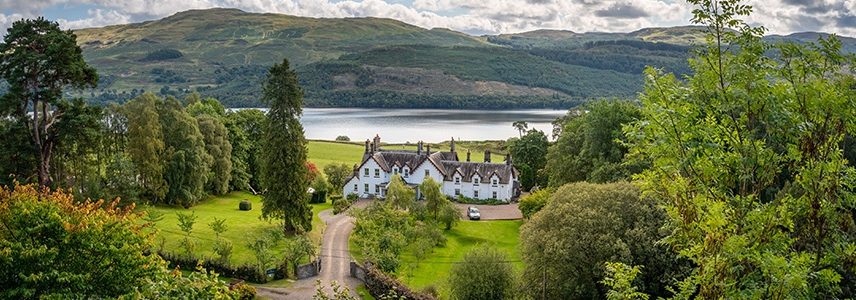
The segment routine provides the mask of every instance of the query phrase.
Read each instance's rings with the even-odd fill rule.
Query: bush
[[[337,200],[342,200],[343,198],[343,196],[341,195],[334,195],[329,197],[332,203],[335,204],[336,201],[337,203]]]
[[[156,61],[163,60],[176,59],[182,57],[183,53],[181,51],[174,49],[160,49],[147,53],[146,56],[140,60],[145,61]]]
[[[525,218],[529,218],[537,212],[541,210],[546,204],[552,193],[550,189],[542,189],[528,195],[521,199],[518,207],[521,212]]]
[[[194,267],[201,263],[201,266],[206,269],[217,272],[220,276],[244,280],[255,283],[267,283],[268,277],[254,266],[246,265],[234,266],[214,260],[208,260],[192,257],[189,258],[184,256],[174,255],[170,253],[162,252],[158,255],[168,262],[169,268],[177,268],[185,270],[194,270]],[[275,276],[274,279],[281,279],[285,277]]]
[[[248,200],[244,199],[246,200],[242,200],[239,205],[239,209],[243,211],[248,211],[252,209],[252,203]]]
[[[343,212],[348,209],[351,205],[352,204],[350,200],[345,199],[343,200],[335,201],[333,204],[333,213],[336,214]]]
[[[472,250],[465,254],[462,263],[453,265],[449,275],[448,281],[453,299],[509,299],[513,289],[514,281],[513,269],[504,254],[493,248],[480,247]]]
[[[346,141],[344,142],[350,141],[350,138],[348,136],[340,135],[341,136],[337,136],[335,140],[338,141]]]
[[[353,202],[359,198],[359,195],[355,193],[350,193],[352,194],[348,194],[346,198],[348,198],[346,199]]]
[[[448,198],[450,201],[465,204],[491,205],[508,204],[502,200],[496,199],[478,199],[466,197],[462,195],[458,195],[457,197],[453,197],[449,196]]]
[[[366,272],[365,285],[371,295],[377,299],[404,299],[423,300],[436,299],[430,295],[416,292],[411,290],[403,284],[398,281],[394,278],[387,275],[369,263],[365,263]]]
[[[241,281],[230,286],[230,290],[236,293],[239,300],[250,300],[255,299],[256,295],[256,289],[252,286]]]

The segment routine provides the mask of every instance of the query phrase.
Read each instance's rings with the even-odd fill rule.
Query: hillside
[[[438,108],[499,108],[542,107],[566,108],[593,98],[608,97],[633,98],[641,88],[641,72],[645,66],[652,65],[680,74],[690,72],[686,63],[690,46],[704,39],[704,29],[699,27],[649,28],[629,33],[581,33],[557,30],[540,30],[515,34],[476,37],[446,29],[426,29],[390,19],[374,18],[311,18],[274,14],[249,13],[234,9],[188,10],[156,21],[77,30],[78,41],[88,62],[97,68],[101,77],[98,89],[81,94],[95,103],[122,102],[146,90],[181,97],[192,91],[218,98],[230,107],[259,107],[260,84],[269,66],[286,58],[297,70],[306,93],[306,106],[411,107]],[[809,41],[820,34],[806,33],[787,36],[770,36],[772,40]],[[844,47],[852,51],[856,42],[847,38]]]

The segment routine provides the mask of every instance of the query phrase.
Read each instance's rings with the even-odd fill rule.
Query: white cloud
[[[683,0],[413,0],[412,4],[406,5],[377,0],[151,0],[0,0],[0,12],[7,12],[0,19],[0,26],[8,26],[14,18],[33,17],[50,7],[88,4],[94,7],[85,18],[62,20],[64,26],[75,28],[141,21],[164,17],[183,10],[217,7],[232,7],[252,12],[270,12],[313,17],[379,17],[392,18],[427,28],[442,27],[466,32],[489,33],[511,33],[544,28],[570,30],[579,32],[594,31],[631,31],[646,27],[684,25],[689,23],[691,8]],[[773,33],[786,33],[811,30],[831,32],[847,35],[856,35],[856,0],[748,0],[756,6],[755,13],[748,21],[766,26]]]

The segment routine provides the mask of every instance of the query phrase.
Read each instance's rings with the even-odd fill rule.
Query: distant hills
[[[487,109],[535,107],[567,108],[593,98],[610,97],[632,98],[641,90],[641,72],[647,64],[680,74],[689,72],[686,62],[692,45],[704,42],[704,28],[697,27],[648,28],[629,33],[577,33],[569,31],[545,30],[490,36],[473,36],[445,29],[426,29],[390,19],[374,18],[311,18],[274,14],[249,13],[234,9],[188,10],[156,21],[77,30],[78,41],[88,62],[97,68],[101,77],[98,88],[83,95],[95,103],[122,102],[146,90],[180,97],[192,90],[218,98],[229,107],[259,107],[260,81],[269,66],[286,58],[297,69],[306,94],[306,106],[363,107],[479,108]],[[798,33],[787,36],[769,36],[770,40],[814,41],[821,33]],[[846,50],[856,52],[856,39],[843,38]]]

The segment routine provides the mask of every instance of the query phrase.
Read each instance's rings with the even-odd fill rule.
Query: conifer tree
[[[263,102],[269,106],[266,130],[263,136],[261,153],[262,167],[262,185],[264,189],[262,215],[266,218],[282,219],[285,232],[311,231],[311,212],[306,194],[309,183],[307,175],[306,159],[307,155],[306,142],[303,129],[299,119],[302,113],[303,99],[303,91],[298,82],[297,74],[291,69],[288,60],[283,60],[282,64],[277,64],[271,67],[263,87]]]

